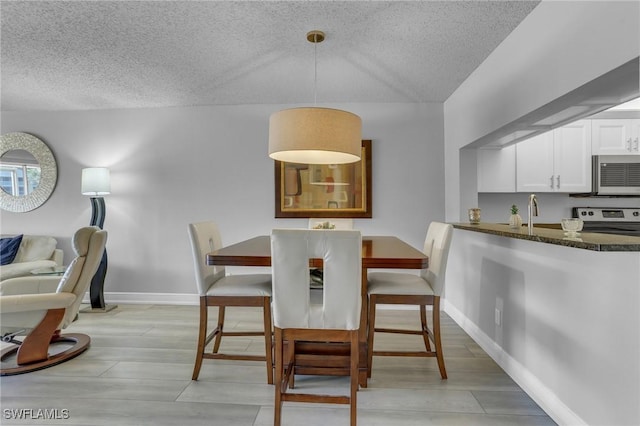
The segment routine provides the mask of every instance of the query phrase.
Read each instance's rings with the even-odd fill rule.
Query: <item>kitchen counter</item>
[[[593,424],[640,425],[640,357],[640,237],[625,237],[603,234],[585,233],[580,236],[581,241],[566,240],[562,230],[536,227],[533,237],[527,234],[527,227],[513,231],[505,224],[482,223],[478,225],[460,223],[455,226],[448,258],[444,310],[455,321],[560,425],[588,425]]]
[[[615,235],[596,233],[580,233],[574,238],[567,237],[561,229],[553,229],[556,224],[541,224],[537,227],[534,223],[533,235],[528,235],[528,230],[526,224],[519,229],[514,230],[505,224],[487,223],[472,224],[466,223],[453,223],[454,228],[471,231],[496,235],[511,238],[520,239],[595,251],[622,252],[640,252],[640,237]]]

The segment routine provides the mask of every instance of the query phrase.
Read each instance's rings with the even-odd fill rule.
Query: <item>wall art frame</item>
[[[274,175],[275,179],[275,218],[372,218],[372,159],[371,140],[363,140],[361,160],[357,163],[329,165],[319,165],[292,163],[275,161]]]

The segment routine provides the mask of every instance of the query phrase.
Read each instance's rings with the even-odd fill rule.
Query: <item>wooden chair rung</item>
[[[378,356],[388,356],[409,357],[436,357],[436,352],[414,351],[373,351],[373,355]]]
[[[399,329],[379,328],[375,328],[375,332],[402,334],[422,335],[423,333],[422,331],[418,330],[407,330]]]
[[[265,332],[258,331],[238,332],[230,332],[224,331],[220,334],[224,337],[225,336],[234,336],[236,337],[241,336],[263,336]]]
[[[339,404],[350,404],[351,398],[346,396],[334,395],[305,394],[303,393],[286,393],[282,395],[282,401],[297,402],[324,403]]]
[[[251,355],[233,354],[211,353],[205,353],[201,355],[205,359],[219,359],[232,360],[255,361],[266,361],[266,356],[260,355]]]

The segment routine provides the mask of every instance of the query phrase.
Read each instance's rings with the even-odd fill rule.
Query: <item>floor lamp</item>
[[[103,227],[106,214],[105,199],[101,196],[110,194],[110,171],[106,168],[86,168],[82,170],[82,179],[81,188],[82,194],[91,196],[92,215],[90,223],[91,226],[97,226],[102,229]],[[107,312],[117,307],[117,305],[106,305],[104,301],[104,294],[103,290],[107,267],[107,254],[106,248],[96,273],[92,279],[90,286],[90,297],[91,307],[81,310],[81,312],[94,313],[100,313]]]

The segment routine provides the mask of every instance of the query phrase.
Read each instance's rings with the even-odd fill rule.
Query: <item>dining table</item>
[[[359,382],[362,387],[367,387],[367,341],[368,319],[367,276],[369,269],[412,269],[416,270],[428,268],[429,264],[429,259],[427,255],[395,236],[362,236],[362,304],[359,337],[360,343]],[[270,235],[260,235],[222,248],[206,254],[206,261],[207,265],[271,267],[271,250]],[[309,354],[305,359],[308,364],[308,369],[304,366],[296,367],[296,371],[312,374],[314,370],[313,365],[326,365],[326,354],[331,353],[343,354],[347,347],[337,345],[322,348],[315,345],[309,345]],[[322,268],[322,259],[310,259],[310,268]]]

